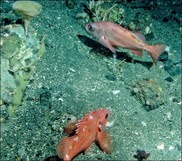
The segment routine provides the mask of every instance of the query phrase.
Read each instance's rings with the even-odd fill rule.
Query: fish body
[[[71,128],[76,132],[73,136],[69,137],[64,137],[58,144],[57,149],[57,153],[59,157],[60,158],[64,160],[62,161],[67,161],[71,160],[77,155],[81,152],[84,151],[85,154],[89,149],[93,143],[94,141],[98,141],[98,143],[101,149],[107,153],[111,153],[112,147],[109,135],[104,131],[104,128],[109,116],[110,116],[110,112],[108,110],[104,109],[97,109],[84,116],[81,120],[74,122],[76,123],[75,130],[73,127],[74,127],[72,122],[71,124]],[[67,127],[69,130],[70,132],[69,123]]]
[[[142,34],[141,32],[136,32],[130,31],[124,28],[119,25],[112,22],[102,21],[99,22],[91,23],[85,25],[85,27],[86,31],[92,35],[96,38],[97,38],[99,43],[100,43],[107,48],[108,48],[114,53],[116,53],[116,47],[120,47],[128,49],[134,54],[139,55],[137,56],[142,56],[143,49],[149,52],[155,64],[157,61],[157,60],[161,53],[165,51],[166,46],[164,45],[153,45],[155,46],[149,45],[147,44],[145,38]]]

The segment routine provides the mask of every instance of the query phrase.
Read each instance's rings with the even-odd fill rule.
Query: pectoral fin
[[[116,50],[109,42],[105,37],[104,35],[100,37],[99,42],[100,43],[107,48],[108,48],[114,53],[116,53]]]
[[[101,150],[102,150],[106,153],[111,153],[113,148],[112,145],[111,139],[108,133],[104,131],[100,131],[102,132],[98,132],[97,138],[98,144]]]

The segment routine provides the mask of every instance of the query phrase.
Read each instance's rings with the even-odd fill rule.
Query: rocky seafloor
[[[112,53],[97,43],[85,30],[83,24],[89,20],[87,15],[83,14],[86,5],[89,6],[88,1],[76,1],[76,3],[70,4],[66,1],[37,1],[43,6],[42,11],[39,16],[32,20],[31,24],[42,37],[46,35],[45,41],[46,51],[40,62],[36,66],[36,73],[29,82],[24,92],[22,103],[13,115],[9,115],[6,106],[1,106],[1,137],[0,141],[1,149],[1,160],[43,160],[52,156],[56,156],[56,147],[59,141],[65,134],[63,130],[64,125],[71,119],[75,117],[79,119],[91,110],[104,107],[110,110],[111,114],[106,129],[112,138],[113,146],[113,152],[110,154],[105,154],[94,144],[87,154],[80,154],[74,160],[138,160],[133,157],[138,149],[143,150],[150,154],[148,160],[181,160],[181,61],[180,14],[181,16],[180,3],[177,1],[151,1],[150,3],[146,1],[117,1],[114,3],[104,3],[102,7],[109,6],[109,8],[116,4],[120,9],[121,19],[124,26],[129,28],[140,29],[145,33],[148,44],[165,44],[169,47],[168,51],[162,54],[158,61],[157,65],[152,65],[152,59],[146,51],[141,58],[131,54],[128,50],[121,49],[114,58]],[[13,1],[3,1],[1,4],[1,26],[11,23],[15,23],[19,18],[12,10],[12,5]],[[112,11],[114,16],[116,11]],[[51,159],[59,159],[55,157]]]

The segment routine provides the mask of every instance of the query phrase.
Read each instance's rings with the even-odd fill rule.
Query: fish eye
[[[106,120],[108,117],[108,113],[106,113],[105,118]]]
[[[90,23],[88,26],[88,30],[90,31],[94,31],[94,29]]]

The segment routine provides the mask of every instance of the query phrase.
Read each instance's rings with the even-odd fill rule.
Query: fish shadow
[[[108,49],[103,46],[96,41],[86,36],[82,35],[77,35],[80,41],[85,45],[91,48],[91,52],[95,53],[99,53],[104,56],[107,57],[113,57],[113,53]],[[126,53],[124,52],[117,52],[116,55],[117,55],[117,59],[121,60],[125,60],[125,62],[132,63],[137,63],[142,65],[148,69],[148,70],[152,67],[153,63],[154,62],[142,61],[138,60],[133,58]]]
[[[44,161],[62,161],[62,159],[60,159],[57,155],[55,156],[50,156],[43,160]]]
[[[50,156],[44,159],[43,161],[63,161],[63,159],[61,159],[57,156],[59,155],[54,155],[56,156]],[[75,156],[74,157],[73,159],[77,156],[82,153],[84,154],[82,150],[80,153]]]

